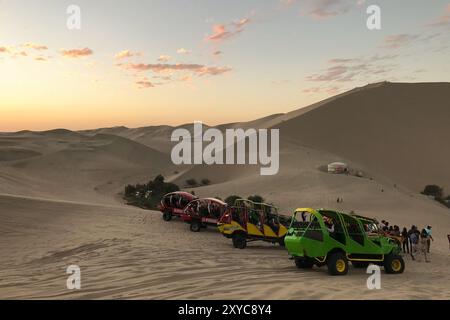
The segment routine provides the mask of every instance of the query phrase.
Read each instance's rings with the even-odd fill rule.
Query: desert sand
[[[450,210],[418,192],[427,184],[438,184],[450,190],[449,146],[450,84],[400,84],[382,83],[356,89],[305,108],[248,122],[221,125],[217,128],[280,128],[280,173],[275,176],[260,176],[258,166],[172,166],[170,159],[170,134],[174,128],[165,126],[131,129],[123,127],[97,129],[76,132],[62,129],[43,132],[0,133],[0,298],[13,299],[179,299],[450,299],[449,247],[447,236],[450,232]],[[407,255],[405,274],[389,276],[382,271],[382,290],[367,290],[365,270],[351,268],[346,277],[330,277],[324,268],[299,271],[282,247],[258,242],[251,243],[245,250],[237,250],[213,228],[197,233],[190,232],[188,226],[180,221],[164,222],[159,212],[139,209],[125,205],[119,194],[127,183],[147,182],[160,173],[181,186],[187,178],[209,178],[213,184],[195,189],[198,196],[260,195],[279,206],[281,213],[288,215],[297,207],[332,208],[387,220],[400,226],[433,226],[431,263],[412,261]],[[364,177],[327,174],[320,168],[332,161],[345,161],[354,169],[364,172]],[[82,290],[66,290],[66,267],[73,264],[81,266]],[[336,197],[344,198],[344,203],[336,203]]]

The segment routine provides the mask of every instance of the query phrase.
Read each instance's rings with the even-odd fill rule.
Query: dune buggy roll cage
[[[346,215],[353,218],[357,220],[360,231],[364,234],[365,232],[364,228],[361,229],[362,225],[362,220],[369,222],[375,223],[378,221],[376,219],[355,215],[349,215],[341,212],[324,210],[322,209],[318,211],[310,208],[300,208],[296,209],[289,228],[293,228],[300,229],[295,235],[299,237],[303,237],[309,231],[318,231],[322,233],[324,229],[320,223],[324,224],[323,217],[327,217],[326,212],[334,212],[340,223],[342,227],[342,231],[345,237],[350,237],[354,233],[350,233],[342,218]],[[297,223],[297,214],[306,212],[310,214],[310,221],[306,224],[306,228],[303,228],[302,225]],[[381,259],[373,259],[351,258],[346,252],[347,259],[354,261],[384,261],[384,255],[381,255]],[[322,263],[326,261],[327,255],[326,255],[321,259],[317,257],[314,258],[319,262]],[[364,238],[368,238],[366,234]],[[317,222],[317,225],[312,224]]]

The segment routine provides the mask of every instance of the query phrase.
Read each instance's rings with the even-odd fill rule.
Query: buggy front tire
[[[331,275],[346,275],[348,272],[348,261],[345,255],[341,252],[336,252],[331,254],[328,258],[327,262],[328,272]]]
[[[405,268],[405,264],[403,259],[400,255],[390,254],[385,256],[384,263],[384,268],[386,273],[391,274],[398,274],[403,273]]]
[[[191,220],[190,229],[193,232],[199,232],[201,229],[201,223],[198,221],[194,221],[196,220],[192,221]]]
[[[164,212],[162,217],[164,221],[170,221],[172,218],[172,216],[171,212],[167,211]]]
[[[246,237],[242,234],[235,234],[232,239],[234,247],[240,249],[245,249],[247,244],[247,242]]]

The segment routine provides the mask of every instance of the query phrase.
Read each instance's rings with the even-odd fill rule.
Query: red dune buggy
[[[160,203],[157,208],[163,213],[163,221],[170,221],[173,216],[181,216],[184,212],[184,210],[189,203],[193,200],[198,199],[197,197],[187,192],[177,191],[179,192],[175,192],[167,194],[162,198]]]
[[[186,207],[181,217],[184,221],[190,224],[190,230],[194,232],[199,232],[201,228],[205,228],[209,225],[217,226],[217,223],[224,213],[226,211],[227,205],[226,203],[218,199],[212,198],[205,198],[203,199],[196,199],[190,202]]]

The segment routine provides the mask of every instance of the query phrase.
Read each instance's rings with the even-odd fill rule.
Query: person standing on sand
[[[426,226],[428,227],[424,229],[427,233],[428,237],[427,242],[427,253],[430,253],[430,249],[431,241],[435,241],[434,240],[432,236],[432,232],[431,228],[433,227],[430,226]]]
[[[450,248],[450,234],[448,234],[447,237],[448,237],[449,245],[449,250]]]
[[[408,239],[411,250],[412,252],[412,246],[411,235],[415,232],[416,226],[414,225],[412,225],[410,229],[409,231],[408,229]]]
[[[424,255],[425,259],[425,262],[430,262],[428,259],[427,255],[428,245],[429,236],[426,230],[427,229],[422,229],[421,233],[420,234],[419,247],[420,253]]]
[[[418,250],[419,237],[415,229],[416,228],[414,225],[413,228],[409,231],[412,231],[409,237],[411,246],[411,254],[412,260],[415,260],[415,256]]]
[[[409,241],[408,232],[406,227],[404,227],[401,233],[402,241],[403,254],[404,253],[410,253],[409,246]]]

